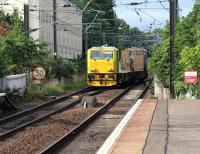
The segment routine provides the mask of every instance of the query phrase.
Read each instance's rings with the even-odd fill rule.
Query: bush
[[[53,95],[59,95],[57,94],[62,93],[64,92],[64,88],[56,81],[50,81],[50,82],[44,85],[41,85],[41,86],[33,84],[34,83],[29,84],[26,95],[24,96],[24,100],[28,102],[35,100],[37,100],[41,97]]]
[[[3,57],[2,57],[0,53],[0,78],[4,77],[8,72],[8,66],[5,61]]]
[[[54,61],[50,62],[50,67],[52,68],[52,72],[50,73],[54,74],[55,78],[59,78],[64,77],[66,79],[72,79],[73,73],[74,75],[77,70],[77,66],[72,62],[70,62],[70,61],[59,57],[56,61]]]
[[[41,86],[35,85],[32,83],[29,84],[26,95],[25,94],[24,99],[26,102],[30,102],[34,100],[36,101],[40,98],[46,96],[53,96],[58,95],[63,93],[67,90],[71,90],[72,89],[81,87],[86,85],[86,78],[84,74],[83,75],[79,74],[77,74],[73,75],[72,79],[68,80],[62,85],[56,80],[50,81]]]
[[[0,78],[1,78],[5,76],[9,73],[9,65],[8,62],[9,64],[9,59],[5,56],[2,50],[2,45],[3,47],[4,42],[3,38],[0,38],[0,48],[1,46],[0,51]]]
[[[74,61],[74,65],[75,64],[77,68],[77,72],[81,73],[85,73],[86,71],[86,59],[82,59],[81,55],[80,57],[79,55],[77,58],[72,61],[73,63]]]
[[[41,90],[41,95],[43,96],[58,95],[59,93],[63,93],[64,92],[64,88],[56,81],[52,81],[42,87]]]
[[[64,90],[68,90],[80,87],[86,85],[86,77],[82,75],[78,74],[73,76],[73,80],[69,81],[66,82],[63,86]]]
[[[27,92],[24,97],[24,100],[29,102],[37,99],[40,97],[41,97],[40,89],[37,85],[31,84],[30,83],[27,89]]]

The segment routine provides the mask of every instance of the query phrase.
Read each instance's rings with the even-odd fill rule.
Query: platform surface
[[[146,139],[148,135],[153,114],[155,110],[157,102],[157,100],[150,99],[146,99],[144,100],[140,100],[133,106],[113,132],[108,138],[98,152],[98,154],[105,154],[103,153],[112,154],[126,154],[141,153],[145,144]]]
[[[183,101],[171,100],[159,102],[157,104],[155,100],[144,100],[138,106],[135,112],[129,119],[120,132],[120,133],[115,135],[112,139],[112,144],[107,151],[102,153],[111,154],[173,154],[200,154],[200,101]]]
[[[200,101],[183,101],[169,100],[169,102],[162,102],[158,104],[152,123],[149,135],[147,139],[146,145],[144,149],[144,154],[166,153],[169,154],[200,154]]]

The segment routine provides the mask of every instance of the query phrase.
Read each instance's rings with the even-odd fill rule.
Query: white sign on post
[[[36,68],[35,68],[33,72],[33,76],[35,80],[44,80],[46,75],[46,73],[45,69],[40,66]]]

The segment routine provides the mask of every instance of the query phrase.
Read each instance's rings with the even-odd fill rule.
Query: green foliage
[[[175,84],[177,95],[186,93],[188,89],[188,86],[185,86],[183,81],[184,75],[184,71],[187,70],[200,70],[200,63],[199,65],[200,57],[200,12],[200,5],[195,5],[192,12],[189,13],[187,17],[184,17],[180,19],[177,25],[176,34],[176,73]],[[169,58],[168,60],[169,54],[169,26],[168,22],[166,26],[163,30],[162,33],[163,43],[153,48],[153,51],[152,56],[149,61],[150,70],[156,75],[157,75],[160,82],[165,86],[169,84]],[[193,87],[193,93],[195,93],[197,97],[200,97],[196,94],[198,94],[200,83],[197,84],[197,85]]]
[[[43,85],[38,85],[32,84],[34,83],[29,84],[27,92],[25,96],[24,97],[24,101],[26,102],[30,102],[34,100],[34,101],[44,97],[45,96],[53,96],[58,95],[63,93],[67,90],[69,90],[81,87],[86,85],[85,77],[80,77],[80,75],[74,75],[76,76],[72,79],[74,80],[68,80],[62,85],[57,81],[56,80],[50,81],[46,83]]]
[[[113,20],[115,17],[115,13],[113,9],[113,0],[94,0],[96,1],[92,1],[83,14],[83,23],[87,23],[91,23],[97,13],[98,12],[93,10],[99,10],[104,12],[99,13],[98,16],[97,21],[96,19],[95,23],[100,23],[96,25],[92,25],[91,28],[88,29],[89,36],[88,41],[89,48],[92,46],[97,46],[102,45],[102,33],[106,31],[107,30],[114,29],[115,21]],[[72,3],[76,4],[79,8],[83,10],[89,0],[71,0]],[[106,39],[106,43],[109,45],[112,45],[112,37],[111,39],[110,37]],[[83,33],[89,25],[90,24],[86,24],[83,30]],[[110,31],[113,32],[115,31]]]
[[[199,11],[200,13],[200,7],[199,5],[195,5],[192,12],[190,12],[188,16],[184,18],[181,19],[178,25],[177,30],[176,43],[177,41],[177,71],[176,82],[176,88],[184,94],[188,90],[188,86],[185,86],[183,82],[183,75],[185,70],[200,70],[200,63],[199,65],[200,57],[200,30],[200,16]],[[198,84],[193,87],[193,94],[195,94],[199,99],[199,94],[198,96],[200,84],[198,81]],[[182,89],[180,90],[180,86],[177,86],[177,85],[181,85]]]
[[[77,74],[73,76],[73,80],[70,80],[66,81],[66,82],[63,86],[64,89],[67,90],[73,89],[76,88],[80,88],[81,86],[85,86],[86,84],[86,77],[79,74]]]
[[[187,92],[187,87],[183,82],[183,81],[178,80],[175,82],[176,92],[177,96],[179,96],[181,94],[186,94]]]
[[[76,72],[77,68],[76,64],[75,66],[74,63],[69,61],[69,60],[64,59],[60,57],[55,61],[52,61],[50,64],[51,69],[52,67],[52,72],[50,73],[54,74],[55,77],[58,78],[64,77],[66,79],[72,79],[73,74]]]
[[[86,73],[86,59],[82,59],[81,55],[80,57],[79,55],[76,59],[72,60],[72,61],[76,67],[77,71],[79,74]]]
[[[146,43],[145,40],[150,40],[155,38],[149,37],[146,36],[150,34],[149,33],[145,33],[141,31],[137,28],[130,28],[130,27],[124,20],[120,19],[118,19],[115,12],[113,8],[115,1],[113,0],[93,0],[87,8],[83,14],[83,23],[91,23],[97,13],[98,12],[93,10],[97,10],[104,11],[99,14],[98,13],[98,17],[95,21],[96,25],[92,25],[87,31],[88,35],[88,48],[95,46],[99,46],[107,44],[109,46],[114,46],[118,48],[119,49],[125,49],[125,48],[134,46],[135,47],[142,47],[150,49],[149,47],[152,43]],[[71,0],[71,1],[83,10],[89,0]],[[84,32],[88,25],[85,25],[83,32],[84,36],[86,35]],[[138,35],[142,35],[143,36],[138,36]]]
[[[183,68],[189,70],[193,69],[200,70],[200,44],[198,44],[194,47],[185,47],[182,51],[180,57],[180,64],[183,65]]]
[[[24,97],[24,100],[28,102],[30,102],[34,100],[36,100],[42,97],[47,96],[57,95],[64,92],[64,87],[60,85],[57,81],[51,81],[49,82],[44,85],[38,85],[32,84],[34,83],[29,84],[27,91],[27,92]]]
[[[3,57],[2,53],[0,51],[0,78],[4,77],[8,72],[9,72],[8,65]]]
[[[169,69],[170,65],[169,60],[169,53],[168,55],[169,47],[169,40],[164,40],[162,44],[163,45],[158,45],[153,47],[153,52],[148,62],[149,62],[149,67],[152,72],[156,75],[161,83],[166,87],[170,86],[169,85]]]
[[[27,68],[31,68],[35,66],[36,64],[41,63],[47,58],[48,53],[46,49],[45,50],[45,46],[37,41],[34,41],[32,38],[28,39],[25,36],[21,35],[16,36],[18,37],[13,37],[13,35],[11,35],[6,38],[5,39],[4,44],[2,47],[2,51],[6,57],[7,56],[10,59],[11,65],[15,66],[15,69],[19,71],[23,71],[23,69]]]
[[[10,71],[13,73],[18,73],[23,72],[27,68],[31,68],[38,64],[45,63],[43,62],[47,59],[48,53],[47,49],[45,44],[41,43],[38,41],[31,38],[27,38],[23,33],[22,28],[23,30],[22,21],[20,17],[19,16],[19,12],[15,10],[11,15],[0,12],[0,22],[5,22],[9,25],[10,29],[8,36],[4,37],[0,37],[1,42],[0,45],[0,54],[2,55],[0,60],[1,66],[2,67],[6,68],[1,70],[1,76],[7,75],[6,74]]]
[[[22,26],[22,22],[23,23],[20,16],[19,17],[19,13],[18,10],[14,10],[11,14],[6,13],[2,11],[0,11],[0,21],[1,23],[5,23],[9,25],[11,28],[12,29],[14,29],[14,27],[19,27],[21,30]]]
[[[42,96],[47,96],[56,95],[60,94],[64,92],[64,90],[63,86],[61,86],[58,82],[54,81],[49,82],[48,84],[46,84],[42,87],[40,92]]]

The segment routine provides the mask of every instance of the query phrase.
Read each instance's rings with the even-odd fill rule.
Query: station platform
[[[159,102],[155,99],[143,99],[145,100],[140,100],[132,107],[119,124],[111,134],[100,148],[96,154],[167,154],[199,154],[200,152],[200,101],[186,101],[168,100]]]

